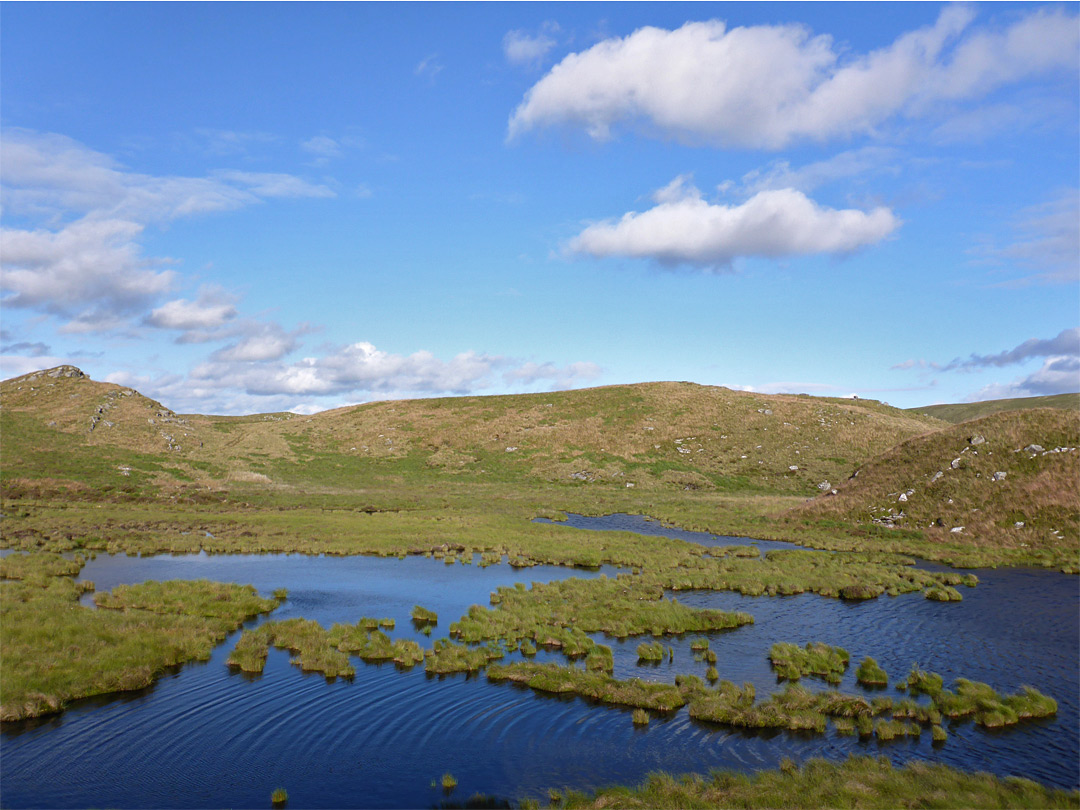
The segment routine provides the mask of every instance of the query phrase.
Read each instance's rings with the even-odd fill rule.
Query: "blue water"
[[[756,624],[710,635],[721,678],[754,682],[760,698],[779,688],[765,656],[774,641],[822,641],[848,648],[854,662],[872,654],[897,682],[915,662],[947,678],[968,677],[1009,692],[1029,683],[1059,701],[1057,717],[991,733],[970,724],[954,724],[944,747],[934,747],[928,737],[883,744],[841,736],[735,732],[692,721],[684,709],[635,729],[628,710],[571,697],[548,697],[513,684],[492,684],[483,676],[428,676],[421,666],[406,670],[354,661],[357,673],[352,682],[299,672],[284,651],[272,650],[262,676],[235,674],[225,664],[238,632],[217,649],[208,663],[185,665],[142,692],[78,702],[58,717],[4,726],[0,738],[0,793],[4,807],[266,807],[276,786],[288,789],[291,807],[424,807],[481,793],[513,799],[546,798],[549,787],[585,789],[638,782],[650,771],[701,772],[716,767],[746,770],[775,767],[783,757],[842,759],[850,753],[884,754],[897,763],[919,758],[1002,775],[1018,774],[1066,789],[1080,786],[1080,579],[1042,570],[977,571],[982,583],[958,603],[930,602],[918,594],[848,603],[807,594],[790,597],[749,597],[723,592],[679,592],[683,604],[750,612]],[[545,566],[515,571],[505,564],[482,568],[419,558],[165,555],[151,558],[98,556],[81,573],[104,591],[122,582],[199,577],[254,584],[264,595],[286,586],[290,597],[269,619],[302,616],[328,624],[367,616],[395,618],[393,637],[414,638],[427,646],[474,603],[483,604],[499,584],[615,574],[613,568],[594,573]],[[675,662],[646,667],[636,665],[637,638],[621,642],[597,636],[615,649],[615,676],[672,681],[679,671],[703,675],[707,664],[693,660],[690,636],[663,642],[675,648]],[[429,640],[410,625],[409,612],[417,602],[440,613],[439,625]],[[697,535],[646,523],[650,533],[718,544],[746,544],[748,540]],[[619,516],[572,520],[580,527],[613,529],[646,521]],[[430,784],[449,770],[460,784],[450,796]],[[852,667],[840,689],[860,693]],[[564,660],[541,652],[537,660]]]

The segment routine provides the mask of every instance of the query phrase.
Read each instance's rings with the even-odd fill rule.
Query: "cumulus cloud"
[[[708,203],[684,175],[654,194],[655,207],[643,212],[628,212],[617,221],[607,220],[590,225],[568,243],[569,252],[599,257],[614,256],[652,259],[666,265],[688,264],[708,268],[727,268],[735,258],[752,256],[774,258],[821,253],[843,255],[883,240],[899,227],[900,222],[888,208],[880,207],[867,212],[855,209],[838,210],[822,207],[794,188],[761,191],[740,205]]]
[[[934,24],[902,35],[891,45],[866,54],[842,54],[828,35],[813,35],[805,26],[793,24],[728,28],[723,21],[690,22],[673,31],[645,26],[624,38],[609,38],[582,52],[566,56],[529,90],[509,120],[509,138],[542,126],[563,124],[582,127],[596,140],[609,138],[616,124],[644,122],[646,131],[687,141],[776,150],[798,140],[822,140],[871,132],[894,116],[921,117],[943,104],[953,106],[981,98],[1001,86],[1053,71],[1077,71],[1080,30],[1075,16],[1060,8],[1034,10],[1001,30],[972,29],[974,13],[969,7],[949,5]]]
[[[147,225],[189,216],[231,210],[274,198],[331,197],[334,191],[288,174],[222,170],[205,177],[154,176],[128,171],[111,158],[64,136],[14,129],[3,132],[0,154],[0,196],[9,220],[12,215],[41,224],[31,229],[8,227],[0,230],[3,302],[5,306],[34,309],[66,320],[63,331],[80,332],[113,329],[146,311],[177,285],[178,277],[169,259],[144,257],[139,240]],[[174,301],[152,310],[147,322],[161,326],[196,316],[196,308],[210,318],[206,303]]]
[[[114,219],[94,220],[82,219],[57,231],[42,229],[30,231],[6,228],[0,230],[0,265],[4,270],[0,286],[4,290],[3,304],[8,307],[34,309],[67,319],[67,331],[87,331],[112,328],[128,316],[143,310],[155,299],[173,287],[176,277],[174,271],[154,269],[153,262],[144,259],[135,240],[144,228],[137,223]]]
[[[152,311],[145,319],[146,324],[160,328],[188,331],[203,331],[216,329],[237,317],[236,298],[219,287],[210,285],[201,288],[197,300],[176,299],[168,302]]]
[[[551,34],[558,33],[559,27],[555,22],[546,22],[538,33],[532,34],[520,29],[508,31],[503,40],[503,50],[506,60],[514,65],[530,67],[540,67],[547,54],[558,44]]]

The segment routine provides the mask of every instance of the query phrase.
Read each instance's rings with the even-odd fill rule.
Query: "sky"
[[[96,379],[132,386],[179,412],[236,414],[289,410],[304,413],[380,399],[533,392],[670,379],[758,392],[870,397],[901,407],[1080,391],[1080,25],[1077,4],[460,3],[4,3],[0,46],[0,378],[70,362]]]

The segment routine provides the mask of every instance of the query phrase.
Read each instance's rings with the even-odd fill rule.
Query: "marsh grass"
[[[497,645],[491,644],[475,647],[455,643],[447,639],[439,639],[434,644],[433,649],[426,652],[425,669],[430,674],[446,674],[460,672],[475,672],[487,666],[490,661],[504,658],[504,651]]]
[[[448,792],[453,790],[457,787],[458,783],[457,779],[449,772],[445,772],[440,779],[440,783],[443,789]]]
[[[856,679],[858,683],[869,686],[886,686],[888,682],[888,678],[887,674],[878,664],[874,658],[870,657],[866,657],[860,664],[856,671]]]
[[[278,807],[284,806],[288,801],[288,792],[283,788],[276,788],[271,795],[271,801],[273,806]]]
[[[817,676],[831,683],[840,683],[849,663],[850,655],[845,649],[818,642],[810,642],[803,649],[786,641],[773,644],[769,654],[770,662],[780,679],[797,680],[804,676]]]
[[[438,616],[436,612],[430,610],[416,604],[411,611],[411,617],[413,622],[423,624],[437,624],[438,620]]]
[[[931,807],[979,810],[986,808],[1077,808],[1080,804],[1080,792],[1050,789],[1031,781],[1012,777],[1005,779],[984,773],[967,773],[943,765],[916,761],[895,769],[886,757],[853,756],[838,764],[813,758],[802,765],[748,774],[717,770],[706,776],[688,775],[679,777],[655,772],[639,787],[604,788],[593,794],[571,792],[564,797],[563,806],[577,810],[588,808],[657,808],[796,808],[800,810],[823,807],[886,810],[901,807]]]
[[[491,681],[511,681],[524,684],[538,691],[575,694],[605,703],[663,711],[675,710],[687,702],[678,687],[667,684],[648,682],[637,679],[626,681],[615,679],[603,673],[587,671],[572,667],[526,662],[518,662],[507,665],[493,665],[488,667],[487,676]]]
[[[96,594],[98,604],[112,609],[92,610],[78,605],[78,598],[87,588],[66,575],[48,577],[41,586],[22,581],[5,584],[0,590],[0,682],[3,688],[0,720],[16,720],[62,711],[67,703],[77,698],[147,687],[168,668],[188,661],[208,659],[214,647],[246,620],[275,607],[278,602],[260,599],[251,586],[183,581],[117,587],[112,594]]]
[[[666,655],[666,652],[663,645],[658,642],[653,642],[649,643],[643,643],[638,645],[636,650],[638,661],[647,663],[654,662],[662,662]]]
[[[644,709],[635,709],[632,713],[632,721],[635,726],[647,726],[650,721],[650,714]]]

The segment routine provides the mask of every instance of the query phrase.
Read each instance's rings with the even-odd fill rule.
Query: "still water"
[[[737,732],[696,723],[683,709],[640,730],[631,723],[630,710],[590,703],[581,698],[546,696],[480,676],[428,676],[421,666],[405,671],[355,660],[356,676],[351,682],[300,672],[285,652],[272,649],[262,676],[235,674],[224,664],[240,633],[232,634],[208,662],[185,665],[142,692],[78,702],[58,717],[4,726],[0,735],[0,794],[5,807],[267,807],[272,789],[286,787],[292,807],[422,807],[466,799],[477,792],[511,799],[546,798],[548,787],[585,789],[638,782],[650,771],[699,772],[718,767],[747,770],[776,767],[783,757],[844,759],[849,753],[884,754],[897,764],[919,758],[1002,775],[1019,774],[1065,789],[1080,785],[1080,579],[1051,572],[1016,570],[978,571],[981,582],[958,603],[936,603],[915,594],[851,603],[806,594],[790,597],[749,597],[723,592],[681,592],[676,598],[689,605],[750,612],[757,624],[709,636],[721,678],[754,682],[759,698],[779,688],[765,655],[775,641],[821,641],[849,649],[853,665],[839,689],[863,693],[854,679],[854,662],[872,654],[896,682],[916,663],[951,679],[965,676],[1010,693],[1029,683],[1059,701],[1057,717],[991,733],[968,723],[950,726],[946,745],[934,748],[929,737],[885,743],[835,735]],[[408,614],[417,602],[440,613],[435,639],[473,603],[485,604],[498,585],[617,574],[616,568],[591,573],[563,568],[455,565],[424,558],[164,555],[147,558],[98,556],[81,573],[101,590],[150,579],[203,578],[252,584],[264,595],[286,586],[290,598],[268,618],[306,617],[328,625],[369,616],[395,618],[393,636],[432,643],[413,629]],[[671,681],[679,671],[703,675],[706,665],[693,659],[690,636],[664,641],[675,649],[674,662],[648,667],[636,665],[637,638],[621,642],[596,636],[615,651],[615,676]],[[627,515],[571,519],[566,531],[618,528],[718,545],[750,542],[674,530]],[[460,784],[450,797],[430,784],[449,770]],[[809,688],[825,688],[815,679],[802,680]],[[565,660],[542,652],[536,660]],[[781,544],[758,543],[763,551]]]

